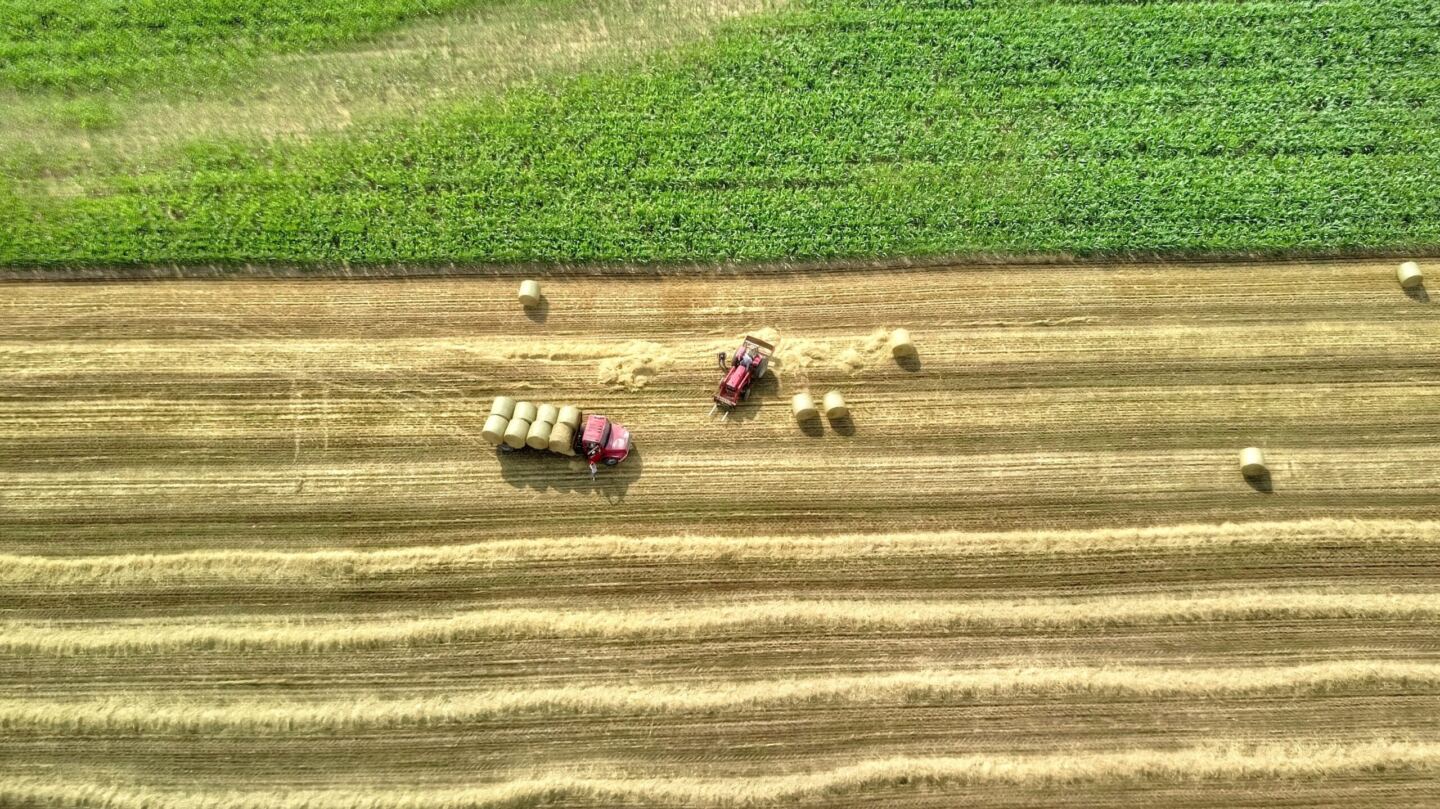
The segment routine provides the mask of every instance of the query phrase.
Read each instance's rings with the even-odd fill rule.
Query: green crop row
[[[0,262],[28,264],[265,261],[301,262],[758,259],[960,252],[1379,249],[1440,244],[1440,6],[1423,0],[1304,2],[959,2],[812,0],[634,72],[598,72],[378,130],[299,145],[195,144],[181,164],[148,174],[111,177],[103,193],[52,197],[0,187]]]

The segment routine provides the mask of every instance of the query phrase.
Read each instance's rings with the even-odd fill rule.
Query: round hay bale
[[[849,415],[849,410],[843,398],[842,394],[838,391],[833,390],[826,393],[823,398],[823,407],[826,417],[833,420],[845,418]]]
[[[801,392],[794,395],[792,399],[792,409],[797,420],[803,421],[815,418],[819,415],[812,397],[808,392]]]
[[[516,403],[512,418],[515,419],[524,420],[527,424],[532,423],[537,420],[538,409],[535,404],[527,401],[522,401]]]
[[[531,425],[526,437],[526,445],[533,449],[542,450],[547,449],[554,425],[550,422],[542,421],[536,421]]]
[[[573,406],[564,406],[559,409],[557,418],[555,422],[557,425],[564,424],[570,427],[572,432],[578,430],[582,414],[580,408]]]
[[[897,357],[912,356],[916,354],[916,350],[908,330],[903,328],[898,328],[891,332],[889,340],[889,345],[893,356]]]
[[[514,415],[515,402],[512,398],[505,396],[497,396],[494,400],[489,414],[502,416],[507,420]]]
[[[556,406],[548,404],[542,404],[537,407],[537,414],[533,421],[538,422],[547,422],[553,425],[557,421],[558,409]]]
[[[576,453],[573,446],[575,430],[571,425],[562,422],[554,425],[550,433],[548,447],[549,451],[573,457]]]
[[[1247,477],[1255,477],[1263,475],[1268,471],[1263,452],[1259,447],[1247,447],[1240,452],[1240,461],[1242,474]]]
[[[1402,287],[1407,289],[1417,287],[1423,283],[1423,275],[1417,263],[1413,261],[1408,261],[1401,264],[1397,271],[1397,278]]]
[[[536,306],[540,303],[541,297],[540,285],[537,280],[530,279],[522,281],[519,291],[519,300],[526,308]]]
[[[487,418],[481,433],[483,439],[493,446],[498,446],[503,442],[505,433],[509,420],[506,416],[499,414],[491,414]]]
[[[521,449],[527,445],[527,439],[531,423],[527,420],[516,418],[509,421],[503,436],[505,444],[514,449]]]

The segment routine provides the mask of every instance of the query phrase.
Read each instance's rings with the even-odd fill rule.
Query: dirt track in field
[[[97,806],[513,805],[549,798],[582,805],[723,803],[968,805],[1417,804],[1440,801],[1440,408],[1440,309],[1398,289],[1390,261],[1174,267],[970,269],[546,282],[546,306],[527,315],[514,301],[515,281],[479,278],[0,285],[0,760],[0,802]],[[478,437],[491,397],[499,393],[604,412],[635,430],[637,455],[596,479],[549,454],[499,456]],[[780,337],[777,371],[727,423],[707,417],[716,357],[748,330]],[[843,389],[854,418],[800,428],[789,415],[790,393]],[[1266,447],[1273,476],[1260,487],[1239,477],[1236,453],[1249,443]],[[920,358],[898,365],[882,344],[895,325],[912,331]]]

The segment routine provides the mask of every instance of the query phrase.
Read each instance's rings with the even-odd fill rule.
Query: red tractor
[[[586,458],[592,477],[597,469],[597,465],[602,463],[607,466],[615,466],[628,457],[632,448],[631,432],[626,427],[613,423],[604,416],[592,414],[586,418],[583,431],[579,439],[578,452]]]
[[[728,362],[725,352],[720,352],[718,359],[719,365],[724,374],[713,400],[715,404],[710,413],[723,406],[728,417],[729,408],[734,408],[747,398],[753,384],[764,376],[767,371],[775,349],[774,345],[758,338],[746,335],[739,348]]]

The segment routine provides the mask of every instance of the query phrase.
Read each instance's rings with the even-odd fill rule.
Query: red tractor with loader
[[[775,345],[756,337],[748,335],[743,340],[741,346],[728,361],[725,352],[719,352],[718,363],[724,375],[713,398],[712,416],[721,407],[726,408],[724,417],[728,417],[729,411],[747,399],[752,386],[763,377],[769,368],[775,349]]]

